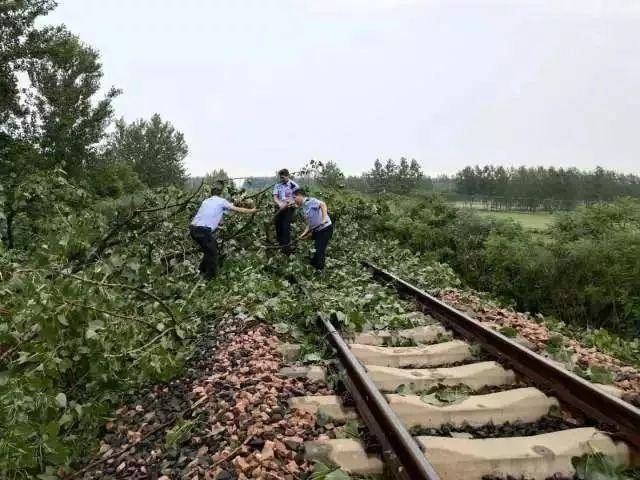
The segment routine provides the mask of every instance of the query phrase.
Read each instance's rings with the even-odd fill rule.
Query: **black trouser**
[[[311,265],[320,271],[325,267],[325,254],[328,243],[332,236],[333,228],[333,224],[319,231],[315,231],[311,234],[315,245],[315,252],[311,260]]]
[[[288,208],[281,209],[277,212],[274,219],[276,231],[276,235],[278,243],[282,246],[289,245],[291,242],[291,224],[294,212],[294,208],[290,207],[286,207]]]
[[[199,266],[199,270],[203,275],[205,279],[211,279],[216,275],[218,266],[218,248],[216,238],[216,232],[207,227],[196,226],[190,225],[190,234],[193,240],[197,243],[204,254],[203,258]]]

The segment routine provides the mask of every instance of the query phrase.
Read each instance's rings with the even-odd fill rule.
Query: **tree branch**
[[[82,303],[70,301],[64,301],[65,304],[79,307],[92,310],[101,313],[115,317],[131,320],[141,323],[151,328],[156,329],[155,325],[154,325],[147,321],[137,317],[122,314],[101,309],[94,306],[82,304]]]
[[[130,290],[135,291],[152,299],[158,302],[163,309],[170,317],[175,325],[176,319],[174,314],[165,302],[157,296],[141,288],[129,285],[117,283],[106,283],[84,278],[74,274],[68,274],[62,273],[62,275],[76,279],[80,281],[88,283],[99,286],[117,288],[121,288]]]

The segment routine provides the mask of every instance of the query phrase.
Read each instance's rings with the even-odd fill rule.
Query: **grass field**
[[[554,216],[550,213],[534,213],[510,212],[501,212],[481,210],[477,210],[477,213],[483,216],[505,219],[510,219],[519,222],[524,228],[538,230],[544,230],[552,223]]]
[[[458,201],[451,203],[459,208],[472,208],[479,214],[486,217],[493,216],[491,217],[502,219],[510,219],[520,223],[525,228],[535,230],[544,230],[552,223],[554,216],[552,213],[542,212],[531,213],[510,211],[492,211],[484,209],[486,206],[479,202],[472,204],[468,202],[462,202]]]

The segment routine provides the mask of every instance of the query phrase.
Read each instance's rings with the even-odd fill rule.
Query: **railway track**
[[[363,332],[346,342],[328,318],[320,318],[327,340],[335,350],[348,392],[348,401],[337,395],[292,397],[289,401],[290,408],[316,413],[338,423],[361,418],[380,444],[375,454],[360,439],[328,439],[306,442],[305,447],[307,458],[332,463],[353,475],[388,474],[395,478],[436,480],[504,478],[527,479],[574,478],[573,458],[598,452],[610,457],[617,465],[628,466],[636,459],[640,443],[640,410],[487,327],[392,274],[369,263],[365,263],[377,279],[390,283],[403,293],[416,299],[427,313],[422,326],[395,332],[385,331]],[[466,395],[451,400],[429,392],[444,385],[448,394],[462,388]],[[481,347],[491,358],[477,358],[474,345]],[[306,373],[321,378],[322,372],[312,366]],[[394,346],[399,343],[413,346]]]

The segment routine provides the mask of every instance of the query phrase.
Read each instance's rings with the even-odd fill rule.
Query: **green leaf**
[[[97,331],[103,328],[105,323],[100,320],[91,320],[88,324],[88,326],[85,335],[87,339],[92,339],[97,337]]]
[[[325,480],[348,480],[351,478],[347,473],[340,469],[337,469],[330,473],[325,476]]]
[[[550,337],[546,344],[546,350],[550,353],[554,353],[558,351],[563,345],[564,344],[564,340],[563,336],[559,334],[555,334]]]
[[[323,426],[331,421],[331,419],[327,414],[322,411],[318,411],[316,414],[316,424],[319,426]]]
[[[446,403],[440,400],[435,392],[430,394],[424,394],[420,396],[421,401],[427,404],[438,406],[444,406]]]
[[[316,352],[305,354],[302,360],[303,363],[316,363],[322,361],[322,356],[321,354]]]
[[[591,365],[588,370],[587,373],[590,380],[595,383],[606,384],[612,384],[615,379],[615,375],[604,367],[596,365]]]
[[[440,406],[452,405],[460,402],[467,398],[472,390],[467,385],[459,385],[457,386],[447,387],[439,386],[432,390],[422,394],[420,398],[425,403]]]
[[[580,457],[572,457],[572,463],[576,471],[576,477],[580,480],[625,480],[626,478],[610,456],[605,455],[600,452],[595,452],[590,454],[586,454]]]
[[[518,335],[518,331],[514,328],[510,326],[504,326],[499,329],[499,333],[509,338],[514,338]]]
[[[410,395],[412,393],[410,388],[409,386],[405,384],[401,384],[396,388],[395,393],[404,396]]]
[[[62,415],[58,422],[59,426],[63,426],[73,421],[73,416],[67,413],[66,413]]]
[[[67,404],[67,399],[65,394],[61,392],[57,394],[55,398],[57,406],[60,408],[66,408]]]
[[[274,325],[274,328],[277,333],[282,334],[288,333],[291,327],[288,323],[282,322],[281,322]]]
[[[559,419],[563,418],[563,414],[561,408],[557,405],[553,405],[549,408],[548,412],[548,416],[552,417],[553,418],[559,418]]]

